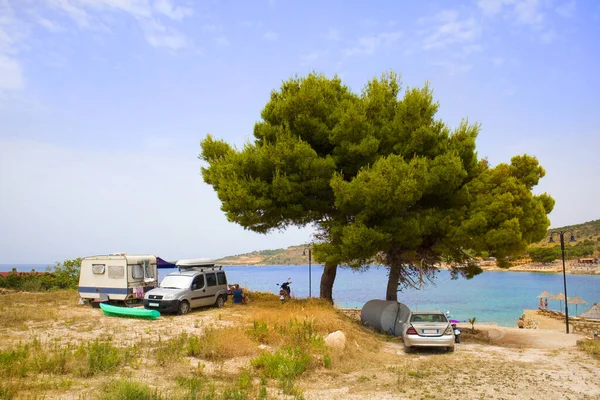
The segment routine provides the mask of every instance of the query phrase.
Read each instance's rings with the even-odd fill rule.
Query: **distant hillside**
[[[600,240],[600,219],[579,224],[568,226],[553,228],[549,230],[545,238],[541,241],[536,244],[536,246],[547,244],[549,240],[550,236],[550,232],[553,232],[561,230],[566,230],[571,231],[575,234],[576,242],[579,243],[591,240],[596,243]],[[555,236],[555,241],[559,242],[558,237]],[[565,240],[566,242],[570,239],[565,236]]]
[[[302,245],[298,246],[293,246],[283,249],[266,250],[230,256],[217,260],[217,262],[223,265],[301,265],[308,264],[308,254],[302,255],[306,247],[307,246]]]
[[[228,256],[217,261],[224,265],[303,265],[308,264],[308,254],[304,255],[305,245],[293,246],[283,249],[279,249],[256,251],[250,253]],[[570,226],[552,228],[547,234],[545,239],[533,245],[534,247],[538,247],[548,244],[550,233],[559,230],[570,230],[574,232],[578,244],[591,244],[590,239],[596,246],[600,241],[600,220],[596,220]],[[554,238],[558,243],[558,238]],[[568,242],[568,237],[564,239]]]

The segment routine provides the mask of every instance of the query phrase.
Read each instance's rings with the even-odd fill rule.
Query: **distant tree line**
[[[548,263],[562,258],[560,246],[555,246],[549,247],[530,247],[528,250],[528,254],[533,262]],[[575,259],[583,257],[591,257],[594,253],[594,243],[590,240],[586,240],[571,246],[565,246],[565,259]]]
[[[76,289],[78,286],[79,273],[81,262],[81,258],[77,258],[70,260],[68,259],[63,262],[58,262],[53,266],[49,266],[45,273],[31,272],[17,272],[15,269],[5,277],[0,275],[0,288],[24,291],[48,291],[53,290]]]

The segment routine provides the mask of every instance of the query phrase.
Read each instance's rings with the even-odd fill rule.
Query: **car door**
[[[205,275],[206,284],[205,289],[205,293],[203,293],[202,304],[206,306],[214,304],[216,300],[216,295],[218,287],[217,284],[217,278],[215,272],[206,272]]]
[[[190,304],[192,308],[203,306],[203,299],[206,294],[205,282],[204,275],[200,274],[195,277],[192,282]]]

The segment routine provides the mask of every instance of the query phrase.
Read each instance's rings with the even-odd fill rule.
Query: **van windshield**
[[[191,284],[192,277],[188,276],[175,275],[173,276],[166,276],[160,284],[160,288],[168,288],[181,289],[190,288]]]

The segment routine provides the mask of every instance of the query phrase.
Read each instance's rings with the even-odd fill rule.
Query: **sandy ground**
[[[380,363],[355,363],[345,365],[343,357],[334,359],[336,367],[332,369],[321,368],[302,375],[297,383],[305,399],[349,400],[370,399],[445,399],[457,397],[463,399],[600,399],[600,362],[576,348],[577,340],[584,339],[580,334],[564,334],[564,326],[560,321],[540,316],[534,311],[525,311],[529,317],[538,320],[540,329],[522,329],[476,324],[477,334],[470,334],[470,324],[460,326],[465,333],[462,343],[457,345],[455,353],[446,353],[434,349],[405,354],[401,338],[384,339],[374,335],[373,340],[381,341],[379,353]],[[2,347],[36,338],[45,341],[55,341],[76,343],[111,336],[116,342],[127,344],[143,341],[155,341],[158,335],[165,341],[182,333],[197,334],[207,325],[227,326],[244,319],[244,307],[226,305],[223,309],[210,308],[198,310],[184,316],[164,316],[155,321],[137,320],[105,317],[100,310],[82,306],[73,307],[61,306],[59,317],[46,322],[28,323],[26,329],[17,329],[0,323],[0,333],[4,339]],[[202,361],[208,374],[218,373],[220,367],[230,371],[250,366],[250,357],[234,359],[214,369],[211,363]],[[47,399],[78,398],[79,393],[74,392],[69,394],[47,395]],[[140,371],[150,381],[161,378],[154,372]],[[288,398],[275,389],[270,389],[269,398]],[[352,351],[353,344],[349,343],[346,351]]]

